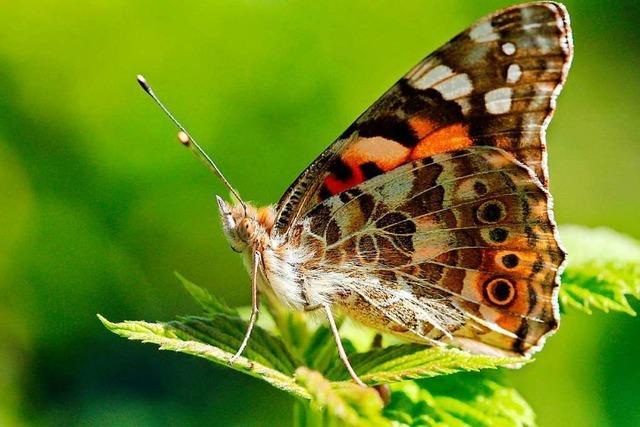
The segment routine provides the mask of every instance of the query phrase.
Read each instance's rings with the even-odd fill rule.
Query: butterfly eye
[[[240,223],[238,227],[238,234],[240,238],[246,242],[250,239],[254,232],[255,227],[253,221],[245,217]]]
[[[485,295],[487,299],[495,305],[503,306],[512,302],[515,297],[516,293],[514,285],[506,279],[502,278],[498,278],[490,281],[485,284]]]

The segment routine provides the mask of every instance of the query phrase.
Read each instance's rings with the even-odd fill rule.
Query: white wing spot
[[[495,89],[486,93],[484,98],[485,100],[485,106],[488,112],[495,115],[508,113],[511,109],[512,97],[513,92],[511,88],[504,87],[502,88]]]
[[[506,42],[501,46],[503,53],[509,56],[513,55],[516,51],[516,47],[514,43],[508,42]]]
[[[412,84],[415,88],[423,90],[434,87],[433,85],[453,75],[452,69],[447,66],[443,65],[438,65],[419,78],[413,81]]]
[[[471,39],[477,42],[488,42],[498,40],[500,36],[495,30],[489,21],[484,21],[473,27],[470,32],[469,35]]]
[[[561,42],[554,38],[550,38],[546,36],[541,35],[534,38],[534,43],[536,47],[540,52],[538,54],[543,55],[552,52],[555,47]]]
[[[433,88],[439,91],[445,100],[452,100],[466,96],[472,93],[473,89],[473,85],[467,74],[458,74],[453,77],[447,79],[433,86]]]
[[[469,100],[469,98],[460,98],[455,101],[461,108],[462,114],[467,115],[471,110],[471,104]]]
[[[507,72],[507,83],[512,84],[514,84],[518,82],[522,75],[522,71],[521,67],[517,64],[514,63],[509,66]]]

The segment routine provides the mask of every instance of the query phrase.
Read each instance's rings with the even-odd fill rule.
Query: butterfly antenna
[[[201,159],[210,170],[221,179],[223,183],[243,207],[246,213],[247,208],[244,202],[240,197],[238,193],[229,182],[215,163],[211,158],[193,138],[186,129],[173,115],[160,100],[142,75],[137,75],[137,81],[142,88],[153,100],[179,129],[178,138],[181,143],[192,150],[197,157]]]

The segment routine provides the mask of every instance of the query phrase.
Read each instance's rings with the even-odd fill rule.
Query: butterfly
[[[252,311],[244,339],[233,360],[242,355],[257,319],[261,293],[293,310],[323,312],[329,322],[340,356],[354,381],[363,385],[348,361],[335,320],[336,311],[376,330],[419,343],[456,346],[469,351],[495,355],[531,355],[559,325],[558,290],[565,254],[559,241],[549,192],[545,132],[571,64],[573,48],[568,14],[563,5],[551,2],[534,2],[507,8],[480,20],[415,66],[357,119],[291,185],[276,205],[257,208],[242,200],[211,159],[160,102],[142,76],[138,81],[180,128],[179,139],[201,157],[223,181],[235,199],[231,204],[217,196],[224,234],[233,250],[241,254],[252,277]]]

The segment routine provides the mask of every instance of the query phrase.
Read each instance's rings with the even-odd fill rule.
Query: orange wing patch
[[[426,158],[438,154],[461,149],[473,144],[468,132],[468,126],[461,123],[452,124],[438,129],[438,124],[423,117],[412,117],[408,122],[411,130],[417,139],[417,145],[409,147],[394,140],[380,136],[356,138],[341,156],[339,161],[325,178],[323,198],[343,192],[375,176],[392,170],[410,161]]]
[[[415,160],[433,156],[433,155],[461,149],[471,146],[473,142],[468,133],[468,126],[461,123],[450,125],[429,133],[424,136],[413,150],[410,157]]]
[[[409,124],[414,133],[420,140],[424,138],[434,131],[439,127],[438,122],[432,121],[425,117],[419,116],[409,118]]]
[[[410,149],[395,141],[380,137],[372,137],[370,138],[358,138],[342,155],[340,169],[329,174],[325,179],[325,186],[330,194],[337,194],[355,186],[374,176],[390,171],[407,162],[411,153]]]

